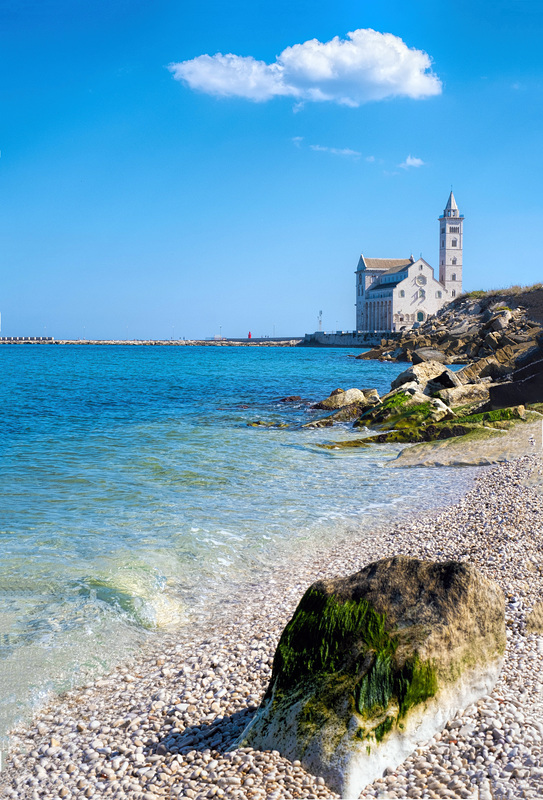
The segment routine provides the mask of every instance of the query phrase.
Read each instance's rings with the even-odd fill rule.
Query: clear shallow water
[[[315,402],[337,387],[374,387],[384,393],[403,365],[354,361],[344,349],[43,346],[0,346],[2,369],[0,555],[0,735],[49,690],[67,688],[108,667],[148,637],[186,623],[239,584],[265,575],[286,557],[382,522],[391,516],[426,509],[457,496],[468,475],[457,470],[396,470],[384,467],[399,451],[394,446],[348,452],[319,449],[318,443],[354,436],[348,428],[301,430],[299,425],[316,416],[305,404],[280,404],[279,398],[293,393]],[[289,426],[284,428],[248,427],[256,420]]]

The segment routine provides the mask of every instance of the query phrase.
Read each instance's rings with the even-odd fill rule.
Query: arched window
[[[405,298],[405,292],[404,290],[400,290],[399,292],[399,296],[403,298],[404,296]]]
[[[451,280],[454,281],[458,280],[457,279],[457,277],[455,273],[454,272],[451,276]]]
[[[457,259],[458,258],[454,257],[452,259],[452,264],[455,265],[457,264]]]
[[[441,291],[437,291],[436,294],[436,298],[438,298],[438,299],[442,298],[442,293]]]
[[[457,247],[457,240],[455,237],[453,240],[452,238],[451,246],[453,247]]]
[[[454,290],[452,290],[451,295],[453,297],[457,296],[456,295],[456,291]]]
[[[424,320],[424,314],[422,311],[418,311],[420,312],[417,312],[417,321],[421,322],[422,321]]]

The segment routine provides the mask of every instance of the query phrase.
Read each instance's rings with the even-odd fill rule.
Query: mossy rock
[[[275,654],[271,680],[259,710],[237,744],[264,749],[276,749],[287,758],[300,760],[307,770],[323,777],[330,788],[346,797],[357,797],[364,786],[380,775],[387,766],[395,768],[402,759],[441,728],[459,710],[490,691],[498,676],[506,643],[503,594],[497,586],[477,573],[472,565],[456,562],[434,563],[398,556],[372,563],[354,575],[315,583],[307,590],[282,635]]]
[[[367,440],[368,437],[364,438],[347,440],[332,442],[320,443],[316,445],[319,448],[331,450],[345,449],[368,448],[372,446]]]
[[[429,420],[430,416],[435,409],[433,405],[428,400],[428,402],[409,407],[399,413],[391,415],[380,427],[385,430],[395,428],[414,428],[419,426]]]
[[[390,396],[377,405],[365,411],[355,423],[355,427],[361,427],[377,425],[385,422],[389,417],[399,415],[399,410],[409,405],[412,401],[411,395],[405,392],[400,391]]]
[[[460,424],[456,422],[446,422],[444,423],[432,423],[418,427],[399,429],[367,437],[364,441],[369,444],[374,443],[416,443],[427,442],[463,436],[477,428],[482,428],[483,426],[479,424]]]
[[[515,406],[512,407],[461,416],[457,414],[457,421],[460,423],[482,423],[486,424],[511,420],[523,420],[527,417],[524,406]]]

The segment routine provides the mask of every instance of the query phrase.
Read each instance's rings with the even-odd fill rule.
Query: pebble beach
[[[277,752],[259,752],[248,748],[236,749],[236,741],[251,718],[267,686],[277,641],[306,587],[317,579],[349,574],[374,560],[398,553],[431,560],[466,559],[499,584],[505,593],[508,645],[503,670],[493,693],[467,709],[396,769],[364,789],[361,798],[540,798],[543,794],[543,530],[543,464],[539,455],[530,455],[497,466],[481,468],[470,489],[456,505],[376,531],[372,536],[337,542],[332,549],[308,553],[276,570],[273,580],[246,587],[211,617],[141,650],[137,658],[81,689],[70,691],[40,710],[30,725],[12,732],[11,745],[0,779],[2,796],[16,798],[47,798],[104,797],[152,800],[159,798],[239,798],[245,800],[337,797],[320,778],[307,774],[298,762],[289,762]]]

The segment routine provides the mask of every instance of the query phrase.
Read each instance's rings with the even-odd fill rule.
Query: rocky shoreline
[[[351,573],[373,560],[400,553],[425,559],[468,561],[499,583],[506,595],[507,654],[500,680],[491,695],[473,705],[394,771],[364,789],[362,798],[540,798],[543,794],[543,686],[540,665],[543,652],[543,614],[541,600],[543,585],[543,462],[536,454],[480,471],[474,485],[456,505],[363,537],[341,541],[332,550],[309,554],[278,570],[265,587],[255,584],[223,608],[221,615],[205,624],[196,624],[145,649],[138,658],[82,689],[69,692],[38,713],[32,725],[14,732],[0,785],[6,798],[114,797],[131,799],[236,797],[249,800],[338,797],[316,778],[274,752],[233,749],[241,732],[251,718],[268,684],[276,642],[306,586],[318,579]]]

